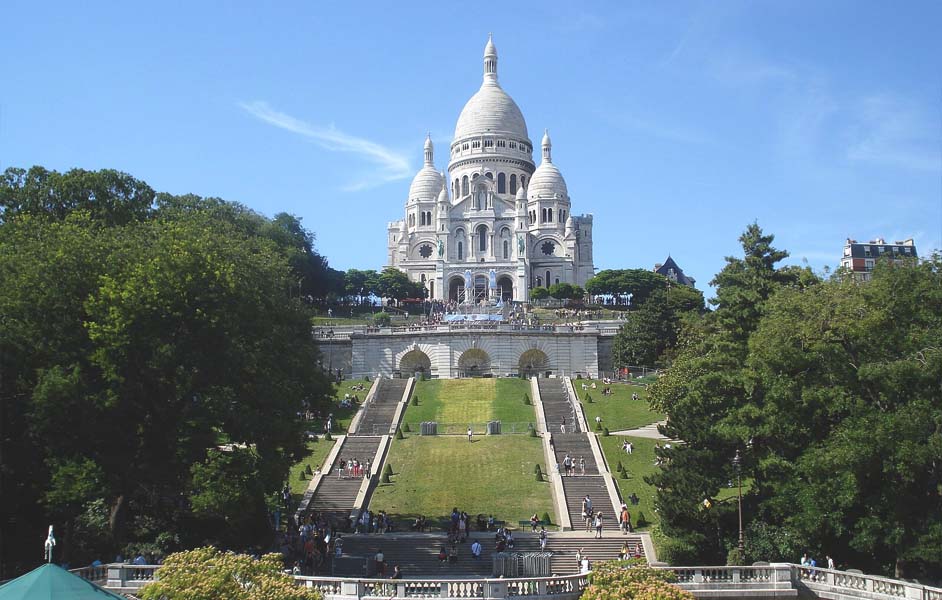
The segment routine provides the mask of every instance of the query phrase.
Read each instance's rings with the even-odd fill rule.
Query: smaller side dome
[[[424,165],[415,176],[410,186],[409,192],[408,201],[423,200],[430,200],[434,201],[437,197],[441,188],[445,185],[445,179],[434,167],[433,145],[429,134],[424,144]]]
[[[542,142],[542,161],[529,180],[528,197],[532,201],[540,198],[557,198],[568,199],[568,188],[559,170],[552,162],[551,152],[552,144],[547,130],[545,130]]]
[[[439,191],[438,202],[446,205],[449,201],[449,198],[447,182],[444,172],[441,173],[441,175],[443,184],[440,193]]]
[[[527,196],[527,193],[525,188],[521,185],[522,186],[519,186],[516,193],[515,198],[517,201],[526,200]]]

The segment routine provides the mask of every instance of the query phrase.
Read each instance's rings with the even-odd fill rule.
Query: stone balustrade
[[[780,598],[812,595],[825,600],[942,600],[942,589],[876,576],[783,563],[774,563],[767,566],[740,566],[654,567],[673,571],[677,576],[677,584],[700,598],[740,597],[745,598]],[[442,578],[393,580],[382,579],[294,576],[297,584],[321,590],[327,600],[356,600],[378,598],[504,599],[514,597],[527,597],[533,600],[576,600],[588,583],[588,576],[584,574],[562,576],[489,579],[450,579]],[[110,590],[125,592],[136,590],[154,580],[158,565],[109,564],[99,567],[87,567],[71,571]]]

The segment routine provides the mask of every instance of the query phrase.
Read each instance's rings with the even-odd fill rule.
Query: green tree
[[[546,287],[537,287],[530,290],[530,294],[529,295],[531,300],[542,300],[548,298],[550,294]]]
[[[398,301],[408,298],[423,298],[425,293],[425,289],[420,283],[411,281],[405,273],[393,267],[387,267],[379,274],[376,286],[376,291],[380,296]]]
[[[78,209],[61,216],[16,209],[6,214],[0,229],[0,388],[3,412],[4,501],[0,507],[0,534],[11,541],[30,536],[27,522],[66,521],[62,549],[69,560],[71,520],[88,521],[88,507],[100,501],[107,505],[111,548],[98,548],[102,553],[119,548],[126,539],[152,541],[162,532],[193,544],[206,534],[205,520],[180,503],[181,490],[190,489],[193,465],[203,463],[220,439],[244,445],[257,455],[257,480],[269,493],[276,490],[289,465],[304,449],[302,428],[295,417],[305,404],[326,403],[330,385],[315,367],[319,359],[304,309],[288,296],[295,280],[284,248],[262,233],[265,222],[220,201],[173,197],[144,219],[126,221]],[[20,193],[0,186],[3,195]]]
[[[642,269],[624,269],[620,270],[605,270],[601,271],[587,281],[585,287],[585,291],[593,295],[601,295],[617,297],[631,295],[631,308],[638,308],[643,305],[653,291],[667,286],[669,280],[662,275]]]
[[[322,594],[312,588],[297,585],[291,576],[283,573],[284,564],[279,554],[268,554],[256,559],[248,555],[223,552],[209,547],[169,555],[157,572],[153,582],[142,589],[141,596],[144,600],[159,600],[183,598],[212,598],[216,600],[267,600],[273,598],[288,600],[321,600]]]

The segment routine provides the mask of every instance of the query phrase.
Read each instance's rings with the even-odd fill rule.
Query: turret
[[[484,57],[484,80],[497,83],[497,69],[498,57],[495,45],[492,40],[492,35],[490,34],[485,48]]]

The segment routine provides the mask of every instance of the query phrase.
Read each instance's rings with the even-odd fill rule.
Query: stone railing
[[[703,599],[724,596],[766,597],[770,598],[797,597],[801,589],[818,598],[829,600],[942,600],[942,589],[882,577],[782,563],[774,563],[767,566],[740,566],[655,567],[675,572],[678,586]],[[502,599],[525,596],[535,599],[575,600],[588,584],[588,576],[584,574],[562,576],[494,579],[447,579],[439,578],[406,580],[295,576],[298,585],[319,589],[328,600],[356,600],[378,598]],[[157,565],[110,564],[71,570],[76,574],[111,590],[126,591],[139,589],[154,580]]]
[[[368,579],[342,579],[326,577],[294,577],[299,584],[318,589],[329,600],[349,600],[367,598],[396,598],[501,599],[514,597],[547,598],[566,600],[577,598],[588,583],[586,575],[570,575],[566,576],[522,578],[516,579],[432,579],[410,580]]]
[[[794,581],[812,592],[818,597],[839,600],[846,598],[902,598],[910,600],[942,600],[942,589],[876,576],[822,568],[791,565]]]

